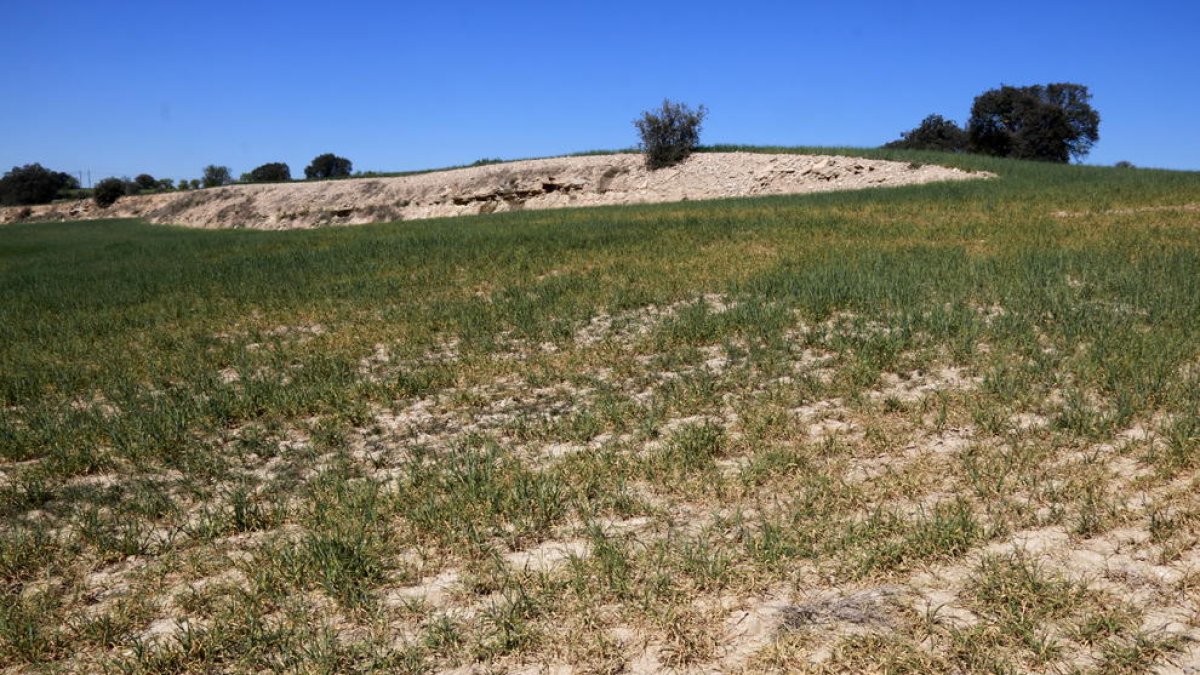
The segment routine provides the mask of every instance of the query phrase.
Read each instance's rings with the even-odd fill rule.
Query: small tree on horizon
[[[315,157],[305,169],[306,179],[324,179],[350,176],[352,171],[352,164],[349,159],[337,156],[332,153],[326,153]]]
[[[244,176],[244,181],[256,183],[271,182],[285,182],[291,180],[290,168],[286,163],[278,162],[273,162],[259,166]]]
[[[143,173],[134,178],[134,182],[140,191],[151,191],[159,188],[159,182],[150,174]]]
[[[962,152],[966,150],[968,145],[967,133],[952,120],[948,120],[937,114],[931,114],[924,119],[917,128],[902,133],[900,139],[887,143],[883,147],[889,149],[929,150],[951,152]]]
[[[206,188],[217,187],[227,185],[233,182],[229,168],[224,166],[208,165],[203,170],[202,186]]]
[[[673,102],[665,98],[660,109],[643,112],[640,118],[633,122],[639,133],[641,141],[639,147],[643,150],[647,169],[654,170],[677,164],[688,158],[698,144],[702,123],[708,111],[702,104],[695,111],[685,104]]]

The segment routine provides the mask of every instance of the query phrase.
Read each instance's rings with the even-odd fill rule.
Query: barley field
[[[854,150],[854,154],[994,172],[996,179],[818,195],[529,212],[293,232],[199,231],[122,220],[0,227],[0,668],[13,672],[657,672],[1186,672],[1200,661],[1200,173],[1053,165],[940,154]]]

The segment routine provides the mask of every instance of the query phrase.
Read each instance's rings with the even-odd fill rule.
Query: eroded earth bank
[[[243,185],[124,198],[104,209],[87,200],[33,207],[11,207],[0,212],[0,222],[71,220],[139,217],[153,223],[206,228],[295,229],[533,209],[669,202],[751,196],[809,193],[990,177],[986,174],[938,166],[837,156],[743,153],[697,153],[679,166],[648,172],[639,154],[616,154],[528,160],[398,177],[352,179],[318,182]]]

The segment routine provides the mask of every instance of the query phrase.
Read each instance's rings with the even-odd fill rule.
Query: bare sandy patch
[[[1059,218],[1067,218],[1102,215],[1107,216],[1119,216],[1158,212],[1193,212],[1200,211],[1200,203],[1189,203],[1185,204],[1149,206],[1095,210],[1072,211],[1062,210],[1054,211],[1052,215]]]

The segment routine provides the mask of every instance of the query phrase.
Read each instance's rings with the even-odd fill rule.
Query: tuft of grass
[[[711,423],[705,422],[696,424],[689,424],[679,429],[663,442],[663,447],[646,459],[646,476],[650,479],[666,483],[679,480],[686,476],[711,470],[715,459],[724,451],[727,441],[723,428]]]
[[[876,513],[860,527],[850,527],[845,544],[850,548],[863,548],[858,564],[857,574],[866,575],[876,571],[892,571],[910,566],[915,563],[931,561],[941,558],[955,558],[965,553],[988,535],[966,501],[960,500],[936,505],[929,514],[920,514],[915,520],[905,521]]]
[[[531,470],[492,443],[482,446],[463,446],[433,464],[419,453],[408,465],[396,488],[396,507],[420,539],[431,539],[448,546],[464,544],[479,552],[487,551],[490,538],[500,538],[515,549],[538,542],[548,534],[551,527],[567,515],[567,488],[555,475]]]
[[[1042,663],[1053,661],[1061,657],[1065,648],[1052,630],[1053,622],[1063,619],[1083,609],[1086,603],[1093,600],[1092,594],[1081,584],[1062,579],[1048,573],[1034,561],[1022,554],[1013,554],[1005,556],[988,556],[981,561],[971,584],[971,590],[977,609],[989,618],[1002,639],[1026,649],[1035,662]]]

